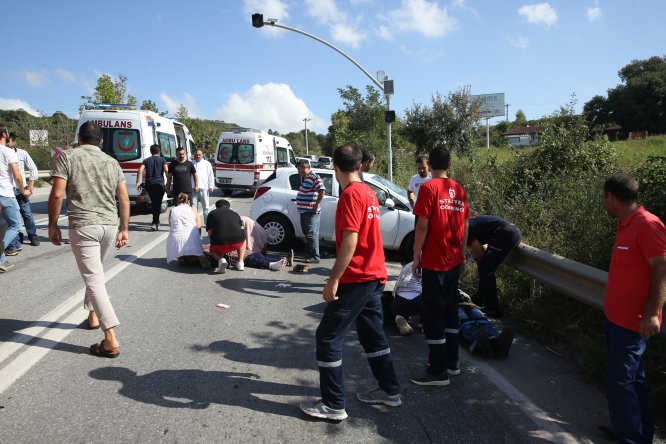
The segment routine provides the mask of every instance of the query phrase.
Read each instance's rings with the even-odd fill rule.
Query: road
[[[461,374],[446,388],[421,387],[408,383],[409,375],[425,366],[426,347],[422,335],[401,336],[392,328],[386,327],[402,388],[403,405],[398,408],[369,407],[355,400],[356,391],[373,387],[373,380],[353,332],[348,335],[344,356],[348,419],[340,423],[309,420],[299,410],[298,403],[318,396],[318,375],[314,353],[314,333],[324,307],[320,292],[334,259],[325,259],[306,274],[249,269],[218,275],[197,268],[165,264],[165,231],[150,232],[150,214],[132,215],[129,247],[111,253],[105,263],[107,287],[121,323],[117,331],[122,353],[117,359],[96,358],[87,353],[89,345],[102,339],[100,332],[83,329],[86,313],[82,307],[82,282],[68,245],[57,247],[45,240],[47,189],[38,191],[32,199],[42,245],[38,247],[25,246],[15,260],[16,268],[0,277],[0,443],[139,442],[143,443],[278,442],[432,442],[467,443],[604,442],[597,434],[596,425],[607,423],[605,399],[600,389],[581,382],[571,364],[519,334],[507,360],[483,361],[461,349]],[[252,196],[237,194],[230,198],[234,210],[246,215]],[[388,261],[389,274],[395,279],[401,264]],[[229,304],[228,310],[216,307],[217,303]]]

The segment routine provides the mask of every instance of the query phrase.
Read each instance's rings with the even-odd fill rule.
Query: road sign
[[[480,117],[485,118],[497,117],[505,115],[505,102],[504,93],[496,93],[492,94],[471,95],[473,99],[478,99],[482,102],[479,111]]]

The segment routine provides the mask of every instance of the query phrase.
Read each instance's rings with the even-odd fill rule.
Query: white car
[[[249,211],[249,217],[255,220],[267,230],[271,248],[284,249],[290,248],[294,237],[305,239],[300,224],[300,218],[296,205],[297,192],[301,184],[301,178],[296,168],[284,167],[277,170],[258,187]],[[379,175],[364,173],[363,178],[376,194],[380,205],[380,227],[384,249],[399,251],[408,258],[413,256],[414,230],[415,219],[405,190]],[[335,243],[335,212],[341,191],[333,170],[323,169],[311,169],[322,178],[326,191],[321,207],[320,228],[319,235],[321,243]]]

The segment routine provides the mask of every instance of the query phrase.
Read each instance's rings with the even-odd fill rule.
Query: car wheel
[[[268,235],[268,243],[273,249],[280,250],[285,250],[291,247],[294,234],[293,226],[287,218],[279,214],[268,214],[261,217],[258,222],[266,231]]]
[[[223,195],[226,197],[232,196],[233,190],[229,189],[223,189]]]
[[[401,254],[404,258],[407,263],[413,260],[413,250],[415,237],[414,232],[411,232],[405,236],[401,244],[400,249]]]

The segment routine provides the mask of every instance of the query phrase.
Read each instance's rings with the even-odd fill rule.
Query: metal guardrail
[[[537,281],[592,307],[602,310],[608,273],[598,269],[531,246],[522,243],[506,257],[506,263],[517,270],[533,278]],[[666,337],[666,329],[663,323],[659,336]]]
[[[39,179],[43,179],[52,177],[50,175],[51,170],[40,170],[39,169],[38,174]]]

